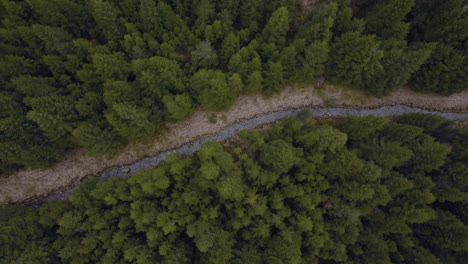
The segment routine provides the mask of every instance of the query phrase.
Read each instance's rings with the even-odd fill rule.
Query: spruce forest
[[[174,264],[196,263],[219,264],[302,264],[327,263],[370,264],[412,263],[433,264],[467,263],[468,257],[468,163],[468,126],[459,128],[444,118],[423,114],[409,114],[392,121],[384,117],[350,117],[338,120],[325,121],[286,119],[264,132],[244,130],[236,140],[225,145],[213,142],[206,143],[193,157],[172,156],[161,166],[140,171],[128,178],[112,179],[106,182],[91,180],[84,182],[67,201],[49,202],[36,209],[24,207],[4,207],[0,215],[0,264],[71,263],[75,264],[96,263],[107,264],[126,263],[149,264],[153,263]]]
[[[0,181],[22,169],[43,169],[53,167],[70,151],[83,147],[89,154],[100,157],[116,155],[129,142],[142,141],[163,131],[168,123],[188,120],[197,109],[219,112],[228,111],[240,95],[273,96],[289,85],[297,84],[313,86],[318,78],[341,87],[357,90],[378,98],[390,95],[405,85],[416,92],[448,96],[468,89],[468,29],[467,0],[0,0]],[[468,124],[429,114],[415,113],[391,118],[371,115],[313,119],[302,111],[296,118],[286,118],[255,130],[245,130],[224,142],[207,142],[192,157],[175,153],[159,166],[139,171],[127,178],[113,178],[105,182],[89,176],[67,200],[50,200],[38,206],[22,205],[0,205],[0,264],[154,264],[468,264]]]
[[[289,83],[313,83],[316,76],[324,76],[332,82],[379,96],[388,95],[407,82],[415,91],[439,93],[445,95],[459,92],[467,88],[466,41],[468,26],[464,0],[432,0],[428,1],[398,0],[385,1],[373,0],[300,1],[296,0],[160,0],[0,0],[0,174],[5,175],[22,168],[43,168],[53,166],[68,150],[83,147],[92,155],[112,155],[126,142],[156,134],[168,123],[188,119],[198,105],[210,111],[226,111],[240,94],[256,93],[273,94]]]

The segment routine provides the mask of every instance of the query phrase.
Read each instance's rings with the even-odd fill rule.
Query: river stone
[[[157,166],[161,162],[165,161],[172,152],[176,151],[185,156],[191,155],[200,148],[203,143],[209,141],[222,141],[236,134],[243,129],[253,129],[261,125],[273,122],[284,117],[293,117],[297,116],[301,109],[292,109],[269,113],[251,119],[243,120],[228,127],[218,133],[190,142],[176,149],[164,151],[152,157],[147,157],[128,166],[131,167],[124,169],[118,168],[104,172],[99,176],[103,180],[108,180],[113,177],[125,177],[129,176],[128,172],[132,171],[134,173],[149,167]],[[468,120],[468,113],[464,112],[438,112],[401,105],[396,105],[370,109],[335,108],[337,107],[327,108],[302,108],[310,111],[310,117],[340,116],[346,116],[351,115],[360,116],[364,116],[372,114],[379,116],[389,116],[389,117],[402,115],[408,113],[430,113],[445,117],[451,120]],[[65,193],[61,194],[57,198],[57,195],[52,195],[48,197],[41,198],[29,203],[23,203],[28,206],[33,206],[46,202],[47,200],[56,198],[61,200],[66,198],[80,185],[75,185]]]

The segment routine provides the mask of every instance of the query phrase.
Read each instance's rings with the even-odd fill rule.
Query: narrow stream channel
[[[371,115],[392,117],[410,113],[429,113],[447,118],[451,120],[468,120],[468,113],[460,113],[440,112],[432,111],[400,105],[386,106],[380,108],[370,109],[331,108],[307,108],[287,110],[270,113],[250,119],[244,120],[234,124],[217,133],[194,141],[186,144],[178,148],[161,152],[154,156],[145,158],[132,164],[116,167],[102,173],[99,178],[105,181],[114,177],[127,177],[134,173],[149,167],[157,166],[160,162],[165,161],[172,152],[178,152],[185,156],[188,156],[199,150],[202,144],[209,141],[223,141],[237,134],[242,130],[247,129],[253,129],[262,125],[270,123],[282,118],[289,117],[296,117],[300,111],[306,109],[310,111],[310,117],[328,117],[353,116],[362,116]],[[29,202],[23,204],[29,206],[36,207],[49,200],[58,199],[62,200],[68,198],[73,191],[79,187],[79,183],[68,190]]]

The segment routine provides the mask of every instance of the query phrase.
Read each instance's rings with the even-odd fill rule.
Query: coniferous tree
[[[421,66],[421,68],[412,75],[410,82],[411,87],[417,91],[424,92],[434,92],[446,95],[461,92],[467,88],[467,77],[466,73],[467,69],[466,57],[459,51],[447,45],[439,43],[433,51],[425,64]]]
[[[375,36],[371,35],[362,35],[357,32],[350,32],[341,35],[331,44],[329,61],[330,65],[327,75],[333,80],[351,87],[359,89],[370,90],[382,73],[383,69],[382,65],[380,61],[383,55],[383,54],[375,40]]]
[[[384,123],[382,118],[373,117],[345,119],[341,128],[349,132],[351,141],[346,143],[347,135],[329,126],[302,122],[289,118],[263,131],[245,131],[241,133],[242,148],[232,144],[228,148],[216,142],[205,143],[194,157],[170,156],[165,164],[140,171],[126,179],[113,179],[104,183],[94,179],[85,182],[73,193],[68,201],[47,203],[38,210],[6,207],[1,208],[0,220],[2,261],[8,263],[62,262],[66,263],[85,262],[113,263],[117,261],[140,263],[156,262],[167,263],[261,263],[265,261],[295,263],[320,261],[324,262],[391,263],[395,262],[440,263],[465,260],[466,256],[466,209],[459,203],[440,199],[438,192],[454,182],[463,186],[463,177],[456,176],[465,170],[455,158],[465,149],[456,149],[446,157],[451,162],[438,171],[446,151],[420,128],[406,124]],[[437,130],[445,120],[418,115],[422,121],[418,125]],[[405,148],[409,148],[419,157],[402,166]],[[456,136],[449,140],[455,147],[465,132],[454,127]],[[445,186],[433,180],[441,173],[449,175]],[[358,128],[368,126],[367,120],[372,122],[371,128],[360,133]],[[410,122],[414,116],[402,118],[400,122]],[[426,159],[435,153],[439,157],[434,160]],[[457,190],[465,195],[463,187]],[[402,133],[394,132],[402,127]]]
[[[285,7],[281,7],[274,12],[268,20],[262,33],[265,42],[273,44],[278,47],[282,47],[286,41],[286,35],[289,30],[289,18],[288,11]]]
[[[460,0],[450,0],[446,1],[436,0],[434,1],[426,1],[421,3],[415,7],[412,13],[414,17],[412,22],[411,37],[416,41],[435,41],[447,44],[459,49],[463,49],[463,41],[466,40],[468,20],[464,14],[464,1]]]
[[[0,135],[4,160],[0,160],[3,170],[17,169],[22,166],[35,167],[49,166],[67,150],[76,146],[86,146],[90,152],[101,153],[115,146],[102,138],[101,133],[119,141],[116,146],[133,136],[138,137],[158,131],[164,121],[176,121],[188,118],[197,105],[216,110],[226,110],[240,93],[262,92],[268,95],[279,91],[287,84],[295,82],[313,82],[317,76],[325,75],[332,81],[380,96],[388,95],[410,80],[410,86],[419,91],[440,93],[446,95],[465,90],[466,61],[464,51],[467,21],[462,0],[438,1],[414,1],[338,0],[313,3],[309,5],[299,4],[296,0],[254,1],[224,0],[220,1],[202,0],[165,1],[131,0],[92,0],[88,1],[54,0],[1,0],[0,5],[0,93],[14,101],[6,103],[7,108],[15,104],[20,111],[9,111],[1,117],[5,125]],[[410,134],[392,132],[392,138],[407,137],[405,145],[415,140],[411,129],[400,127]],[[429,133],[447,143],[450,136],[440,137],[452,129],[445,126]],[[392,145],[391,140],[378,131],[375,146]],[[201,80],[195,90],[192,81],[201,76],[216,76],[211,80]],[[311,133],[303,137],[314,141],[318,133]],[[410,254],[420,254],[421,249],[412,249]],[[262,173],[261,178],[266,179],[269,173]],[[12,132],[15,125],[18,129],[18,134]],[[204,69],[211,74],[198,73]]]
[[[354,17],[353,16],[353,11],[351,8],[351,0],[337,0],[338,8],[336,12],[336,18],[333,26],[332,31],[335,37],[339,37],[341,34],[353,31],[356,32],[362,32],[364,29],[364,20]]]
[[[433,51],[436,43],[421,44],[408,47],[406,46],[404,41],[395,41],[389,40],[382,45],[384,55],[381,60],[381,64],[384,70],[377,79],[374,85],[367,90],[372,94],[379,96],[390,94],[401,87],[408,82],[411,77],[411,74],[415,74],[421,66],[422,68]]]
[[[168,114],[170,120],[175,121],[180,121],[188,119],[192,113],[193,109],[193,105],[192,100],[190,96],[186,94],[178,94],[174,96],[172,95],[167,95],[162,98],[162,101],[167,109]]]
[[[364,20],[365,24],[366,33],[375,33],[379,38],[386,39],[397,39],[401,40],[406,38],[409,30],[409,23],[404,22],[406,16],[409,12],[414,4],[414,0],[390,0],[392,1],[379,2],[375,3],[372,7],[367,10],[367,14]]]
[[[123,24],[121,19],[119,19],[120,11],[117,6],[116,6],[110,1],[96,0],[91,1],[92,15],[97,24],[97,28],[101,31],[107,41],[115,41],[110,45],[117,45],[117,41],[123,36],[123,30],[124,32]]]
[[[191,87],[197,101],[204,107],[208,109],[213,111],[217,111],[226,110],[233,102],[237,95],[241,91],[232,90],[225,74],[219,70],[215,71],[211,70],[200,70],[194,74],[191,80]],[[212,100],[214,95],[218,100]]]

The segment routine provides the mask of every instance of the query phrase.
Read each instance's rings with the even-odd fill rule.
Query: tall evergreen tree
[[[375,36],[371,35],[362,35],[357,32],[350,32],[341,35],[332,44],[330,50],[329,64],[330,64],[327,74],[331,79],[339,83],[358,89],[370,90],[381,75],[383,70],[382,65],[380,61],[383,55],[383,54],[375,40]]]
[[[463,53],[447,45],[439,43],[433,51],[425,64],[421,66],[421,68],[412,75],[410,82],[411,87],[417,91],[424,92],[434,92],[446,95],[460,92],[467,89],[468,78],[466,74],[468,68],[467,59],[463,54]]]
[[[366,33],[373,33],[377,35],[377,37],[384,39],[397,39],[401,40],[405,39],[408,33],[410,24],[404,22],[407,15],[414,4],[414,0],[393,0],[389,1],[382,1],[375,3],[372,7],[368,9],[367,14],[364,20],[365,24]]]

